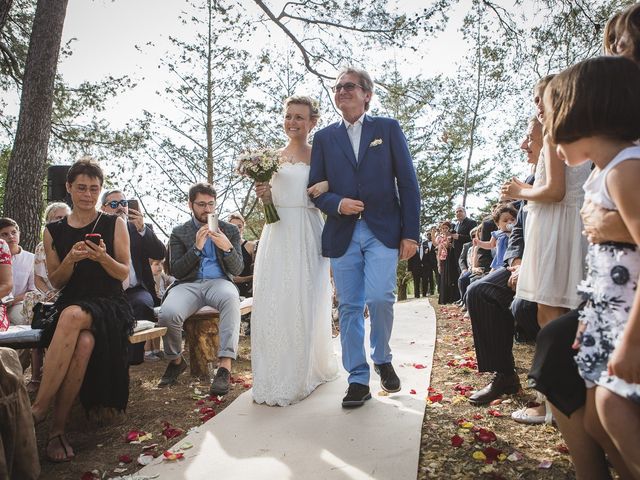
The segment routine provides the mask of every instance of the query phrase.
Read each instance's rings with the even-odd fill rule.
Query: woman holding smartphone
[[[124,410],[127,406],[129,381],[127,358],[128,337],[132,331],[135,320],[122,288],[122,283],[129,275],[129,238],[125,221],[119,218],[96,210],[104,175],[98,163],[90,158],[82,158],[68,170],[66,187],[71,196],[74,207],[69,216],[46,226],[44,240],[47,268],[51,284],[62,291],[56,302],[57,312],[52,323],[45,328],[44,337],[48,349],[45,358],[42,382],[32,409],[35,424],[45,419],[50,404],[54,401],[53,416],[46,445],[46,458],[53,462],[65,462],[73,458],[74,453],[65,435],[65,425],[77,393],[87,412],[102,407]]]

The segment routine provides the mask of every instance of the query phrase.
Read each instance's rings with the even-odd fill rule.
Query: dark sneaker
[[[469,399],[469,403],[475,406],[487,404],[505,394],[516,394],[520,389],[520,382],[518,377],[515,372],[507,374],[498,372],[494,376],[492,381],[482,389],[475,392]]]
[[[181,357],[181,363],[176,365],[172,362],[169,363],[160,381],[157,386],[162,388],[171,385],[175,384],[179,375],[185,371],[188,367],[184,357]]]
[[[368,401],[371,397],[369,386],[357,383],[350,383],[346,395],[342,401],[342,407],[347,408],[353,408],[362,406],[367,399]]]
[[[228,393],[230,386],[230,371],[223,367],[219,367],[210,387],[210,395],[221,396],[225,395]]]
[[[382,389],[389,393],[393,393],[397,392],[401,390],[401,385],[400,380],[396,374],[393,367],[391,363],[384,363],[386,364],[374,365],[374,369],[377,374],[380,375],[381,381],[381,385]]]

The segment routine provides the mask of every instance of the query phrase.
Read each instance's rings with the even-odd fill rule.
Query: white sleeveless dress
[[[608,361],[623,337],[638,286],[638,279],[640,275],[640,249],[637,245],[606,243],[589,245],[588,266],[588,277],[580,284],[580,290],[587,299],[587,304],[580,313],[580,321],[586,325],[579,351],[575,358],[580,373],[589,388],[598,385],[640,405],[640,384],[632,384],[608,373]],[[611,170],[624,161],[640,161],[640,147],[634,146],[623,150],[601,171],[595,170],[585,185],[585,200],[609,210],[619,210],[610,196],[606,184],[606,177]]]
[[[525,206],[527,213],[525,228],[525,246],[516,293],[516,297],[546,305],[574,309],[582,302],[576,288],[585,276],[585,258],[587,251],[587,242],[582,233],[583,226],[580,213],[584,197],[583,186],[590,173],[591,161],[576,167],[565,166],[565,196],[561,202],[537,202],[531,201]],[[546,171],[542,152],[537,165],[534,187],[546,184]]]
[[[331,344],[331,307],[332,293],[329,275],[329,260],[321,256],[321,235],[324,223],[320,212],[309,199],[306,191],[310,166],[303,163],[284,162],[272,179],[272,195],[280,220],[264,226],[258,246],[254,270],[254,291],[251,324],[251,339],[253,379],[252,393],[255,402],[284,406],[298,402],[306,397],[320,384],[334,379],[337,375],[337,360]]]

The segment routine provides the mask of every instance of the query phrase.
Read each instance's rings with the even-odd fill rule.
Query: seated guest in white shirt
[[[34,254],[26,251],[20,247],[20,230],[18,225],[12,218],[0,218],[0,238],[6,241],[9,246],[12,257],[13,285],[13,300],[7,304],[7,312],[9,319],[10,325],[22,325],[28,323],[28,319],[23,316],[22,311],[22,303],[27,292],[35,290],[34,279]]]

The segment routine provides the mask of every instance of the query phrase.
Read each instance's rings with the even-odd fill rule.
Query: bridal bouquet
[[[261,149],[242,154],[238,159],[237,171],[240,175],[248,177],[257,182],[266,182],[270,181],[274,173],[278,170],[279,164],[279,155],[277,151],[270,149]],[[266,220],[266,223],[274,223],[280,220],[276,209],[272,202],[263,200],[263,207]]]

